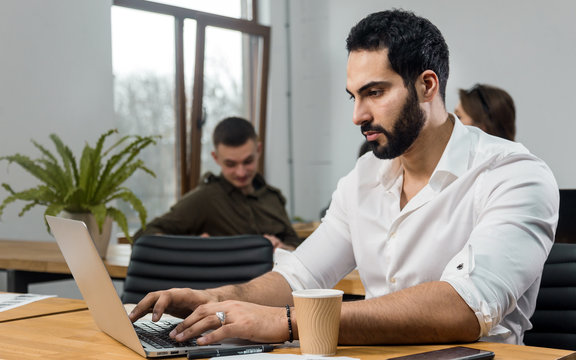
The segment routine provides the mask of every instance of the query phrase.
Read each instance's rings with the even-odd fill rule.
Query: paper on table
[[[258,354],[234,355],[225,357],[226,360],[326,360],[327,357],[312,355],[283,354],[265,353],[260,353]],[[360,359],[349,357],[332,357],[332,356],[328,358],[331,360],[358,360]],[[218,360],[222,360],[222,357],[215,357],[211,359]]]
[[[5,294],[0,294],[0,312],[15,308],[21,306],[50,297],[56,297],[56,295],[41,295],[25,293],[26,294],[14,294],[9,293]]]

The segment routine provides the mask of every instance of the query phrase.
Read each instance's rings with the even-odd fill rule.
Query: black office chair
[[[540,288],[535,311],[531,319],[534,328],[524,334],[524,341],[525,345],[576,350],[576,244],[562,243],[555,243],[544,266]]]
[[[269,240],[260,235],[248,235],[213,237],[161,235],[146,235],[141,237],[134,243],[125,281],[122,299],[123,303],[138,303],[148,292],[178,287],[205,289],[230,284],[246,282],[270,270],[273,266],[273,246]]]

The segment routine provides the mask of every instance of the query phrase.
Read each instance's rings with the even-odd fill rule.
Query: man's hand
[[[205,345],[219,342],[227,338],[240,338],[256,342],[279,343],[288,340],[289,334],[285,307],[272,307],[237,301],[225,301],[221,302],[209,302],[199,306],[181,323],[169,334],[175,341],[183,341],[195,337],[200,336],[197,340],[198,345]],[[223,312],[225,316],[225,321],[221,323],[215,312]],[[214,330],[210,333],[202,335],[208,330]]]
[[[263,234],[263,236],[271,242],[275,251],[277,248],[281,248],[287,250],[294,250],[294,247],[284,244],[284,242],[277,237],[273,235],[269,234]]]
[[[220,341],[225,338],[239,338],[263,342],[283,342],[289,338],[285,304],[292,304],[292,291],[289,284],[279,273],[269,272],[246,283],[237,285],[228,285],[207,290],[175,289],[150,293],[139,302],[129,315],[130,320],[134,322],[148,313],[152,313],[152,321],[158,321],[164,313],[186,319],[173,330],[171,336],[179,342],[202,334],[207,330],[212,329],[216,330],[198,339],[198,344],[208,344]],[[227,315],[223,327],[215,312],[223,312]],[[296,326],[294,318],[293,327],[294,333],[297,334]]]
[[[146,295],[136,306],[129,315],[130,320],[133,322],[151,312],[153,321],[157,321],[166,313],[177,317],[184,318],[191,314],[199,305],[217,301],[217,299],[206,291],[187,289],[171,289],[169,290],[153,292]]]

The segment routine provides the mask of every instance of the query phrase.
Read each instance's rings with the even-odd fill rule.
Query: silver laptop
[[[168,328],[162,332],[167,333],[182,320],[173,318],[163,319],[157,323],[140,320],[132,324],[122,303],[114,287],[110,277],[96,249],[86,226],[82,221],[73,220],[50,216],[45,217],[73,276],[95,322],[102,331],[144,357],[159,357],[180,355],[197,352],[203,354],[222,349],[242,349],[253,343],[240,340],[233,340],[214,345],[196,346],[194,341],[184,344],[173,341],[168,344],[161,344],[160,340],[150,339],[157,336],[158,326]]]

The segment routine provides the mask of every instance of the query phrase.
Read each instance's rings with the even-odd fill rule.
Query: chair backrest
[[[560,198],[558,223],[555,236],[555,243],[576,243],[576,189],[560,189],[559,192]]]
[[[576,350],[576,244],[555,243],[544,266],[540,288],[535,311],[531,319],[534,328],[524,334],[524,341],[526,345]]]
[[[146,235],[141,237],[134,243],[125,281],[122,299],[123,303],[138,303],[148,292],[176,288],[206,289],[231,284],[246,282],[272,269],[273,265],[273,247],[270,241],[261,235],[247,235],[212,237],[161,235]]]

